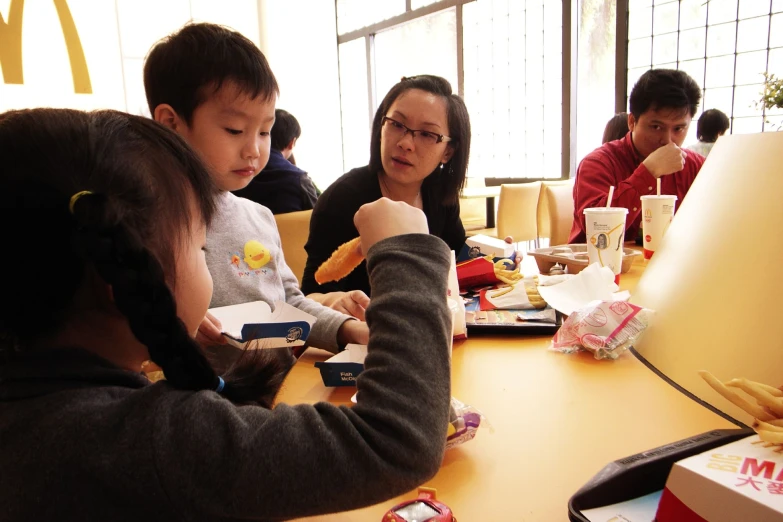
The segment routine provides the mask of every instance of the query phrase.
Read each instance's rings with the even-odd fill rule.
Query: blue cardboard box
[[[228,343],[241,349],[258,349],[288,347],[295,348],[304,346],[316,318],[281,301],[275,303],[274,313],[268,304],[262,301],[257,301],[240,304],[210,309],[211,313],[222,323],[224,337]]]
[[[357,377],[364,370],[364,360],[367,354],[367,349],[366,345],[348,344],[345,350],[324,361],[318,361],[314,364],[320,371],[323,382],[325,386],[355,386]]]

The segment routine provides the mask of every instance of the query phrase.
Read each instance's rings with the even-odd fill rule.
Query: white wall
[[[67,52],[56,9],[51,0],[26,0],[23,9],[22,42],[24,85],[14,85],[0,82],[0,111],[18,108],[42,107],[66,107],[86,110],[104,108],[123,110],[137,114],[147,114],[142,79],[143,59],[152,44],[191,20],[219,23],[233,27],[258,44],[259,40],[258,9],[257,0],[233,0],[226,2],[209,0],[67,0],[84,52],[92,86],[93,94],[76,94],[73,87]],[[8,24],[11,2],[20,0],[0,0],[0,12]]]
[[[295,149],[297,165],[308,172],[319,188],[324,189],[342,173],[342,153],[335,3],[330,0],[258,0],[261,47],[267,57],[279,83],[281,94],[277,106],[292,113],[302,125],[302,135]]]
[[[335,3],[330,0],[67,0],[85,55],[93,90],[92,94],[75,94],[65,44],[56,10],[51,0],[25,0],[23,13],[22,40],[24,85],[5,84],[0,69],[0,112],[11,109],[47,106],[86,109],[110,108],[148,116],[142,78],[144,57],[154,43],[191,20],[218,23],[234,28],[259,45],[267,56],[279,82],[282,94],[277,105],[293,113],[302,125],[303,133],[296,150],[297,164],[309,172],[322,190],[342,174],[342,148],[335,13]],[[0,12],[8,23],[11,2],[21,0],[0,0]]]

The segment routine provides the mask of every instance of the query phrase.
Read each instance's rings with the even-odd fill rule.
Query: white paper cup
[[[628,209],[615,207],[584,208],[586,227],[586,239],[589,264],[597,262],[602,266],[610,267],[615,275],[615,282],[619,283],[622,262],[625,225]]]
[[[677,196],[671,195],[647,195],[641,197],[642,206],[643,250],[645,259],[650,259],[656,251],[661,240],[669,226],[673,217]]]
[[[452,328],[452,334],[449,340],[449,353],[450,359],[452,354],[453,340],[456,326],[457,326],[458,315],[460,312],[459,304],[456,300],[452,298],[447,298],[448,305],[451,312]]]

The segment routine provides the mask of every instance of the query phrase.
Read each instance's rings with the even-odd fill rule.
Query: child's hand
[[[222,325],[218,319],[208,312],[200,325],[195,339],[202,345],[226,344],[226,341],[222,334]]]
[[[367,345],[369,341],[369,329],[366,322],[354,320],[347,320],[340,327],[337,334],[337,340],[339,345],[345,345],[350,343]]]
[[[428,234],[429,230],[426,217],[422,211],[403,202],[396,202],[386,198],[382,198],[373,202],[361,206],[354,216],[354,223],[361,236],[361,247],[365,257],[367,252],[375,243],[392,236],[414,233]]]
[[[333,292],[322,294],[310,294],[307,297],[316,301],[325,306],[357,318],[363,322],[365,319],[365,310],[369,305],[370,299],[362,290],[354,290],[347,292]]]

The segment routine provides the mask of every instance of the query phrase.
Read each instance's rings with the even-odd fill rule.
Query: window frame
[[[337,46],[361,38],[365,39],[365,56],[367,68],[368,107],[369,125],[371,126],[375,108],[379,102],[375,84],[374,39],[378,33],[447,9],[456,8],[456,27],[457,75],[458,80],[457,93],[464,99],[463,19],[463,6],[477,0],[441,0],[414,10],[411,7],[411,0],[406,0],[406,8],[405,12],[385,20],[342,34],[337,33]],[[576,52],[576,39],[572,25],[577,4],[577,0],[562,0],[562,67],[561,82],[562,94],[561,137],[561,174],[559,178],[544,178],[538,177],[510,178],[517,183],[563,179],[568,179],[575,174],[575,138],[576,124],[575,103],[576,93],[572,85],[572,77],[576,77],[575,70],[575,63],[572,59]],[[335,12],[337,12],[337,0],[335,0]]]
[[[696,59],[704,59],[704,72],[702,78],[695,78],[702,90],[701,111],[706,109],[703,104],[705,92],[717,87],[706,87],[707,67],[707,60],[729,56],[733,57],[734,69],[732,73],[732,102],[730,111],[723,110],[729,118],[730,123],[729,134],[734,132],[735,117],[741,119],[746,116],[735,116],[735,99],[737,87],[742,87],[749,84],[737,82],[737,64],[739,56],[758,51],[766,51],[765,67],[768,72],[770,66],[769,62],[770,52],[783,47],[770,47],[772,31],[772,16],[778,13],[773,12],[773,1],[769,0],[769,12],[748,18],[740,18],[741,4],[751,0],[737,0],[737,8],[733,19],[710,24],[709,19],[709,8],[710,0],[705,1],[706,10],[704,26],[691,27],[685,30],[704,29],[705,33],[704,55]],[[616,112],[628,111],[628,61],[630,0],[617,0],[616,66],[615,91],[615,104]],[[764,49],[738,52],[738,44],[739,22],[764,17],[768,17],[767,32],[767,45]],[[729,23],[735,23],[735,32],[733,52],[717,56],[708,56],[707,45],[709,28]],[[761,109],[761,132],[776,130],[774,122],[768,122],[766,106]],[[678,68],[680,59],[680,44],[682,3],[678,0],[677,53]],[[654,40],[655,36],[655,2],[651,7],[651,21],[650,34]],[[650,65],[651,69],[655,64],[651,54]],[[651,44],[651,53],[655,46]],[[761,99],[761,92],[757,98]]]

